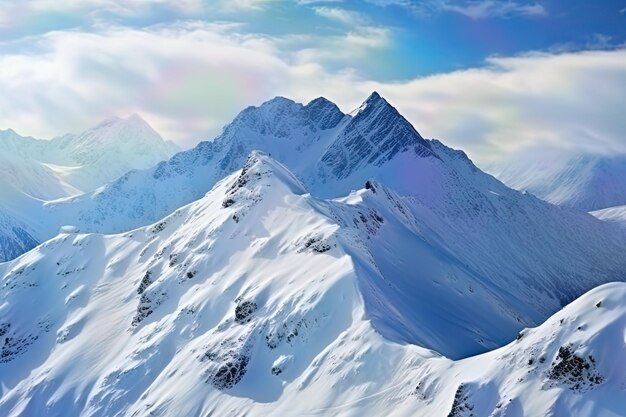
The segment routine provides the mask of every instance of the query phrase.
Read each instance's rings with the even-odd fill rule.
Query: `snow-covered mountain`
[[[116,118],[109,119],[78,135],[68,135],[50,140],[40,140],[29,137],[23,137],[11,130],[0,131],[0,219],[0,261],[12,259],[56,233],[60,225],[43,211],[43,201],[81,194],[114,180],[132,169],[146,169],[175,154],[174,144],[165,141],[144,121],[137,114],[126,119]]]
[[[434,213],[418,193],[406,198],[374,179],[346,197],[330,200],[317,198],[283,165],[264,154],[253,152],[240,170],[218,182],[206,196],[150,226],[116,235],[78,234],[68,230],[17,259],[0,265],[0,416],[193,416],[197,415],[454,416],[616,416],[626,407],[624,330],[626,326],[626,283],[607,284],[584,295],[539,327],[518,332],[524,322],[555,307],[554,298],[565,298],[607,280],[610,269],[623,280],[625,268],[616,236],[598,233],[612,228],[590,216],[560,209],[501,186],[481,198],[476,187],[451,195],[456,183],[448,184],[433,176],[422,177],[434,202],[449,201]],[[410,156],[434,162],[428,168],[459,163],[458,179],[482,175],[485,184],[500,184],[474,168],[463,155],[430,141],[429,152],[409,148]],[[488,252],[492,231],[485,219],[502,228],[503,221],[527,223],[502,229],[518,252]],[[555,247],[547,255],[563,262],[559,271],[527,275],[528,263],[551,266],[533,250],[544,250],[558,232],[562,249]],[[495,262],[499,269],[508,263],[520,273],[505,280],[480,270]],[[537,229],[523,211],[547,217],[541,228],[561,219],[571,229]],[[470,233],[464,242],[453,242],[456,217],[475,221],[455,233]],[[456,362],[441,355],[462,357],[514,340],[508,346]],[[531,247],[516,246],[525,228],[536,238]],[[470,231],[487,227],[484,239],[473,240],[464,252],[458,248],[477,236]]]
[[[173,153],[172,143],[164,141],[154,129],[137,114],[133,114],[127,118],[114,117],[106,120],[94,127],[77,135],[67,135],[50,140],[50,158],[66,165],[71,165],[80,169],[70,169],[59,174],[68,182],[84,191],[91,191],[104,184],[114,180],[133,169],[147,169],[164,160],[168,159]]]
[[[41,199],[52,199],[80,193],[82,192],[65,181],[57,172],[58,168],[41,160],[41,157],[48,154],[47,150],[49,146],[48,141],[40,140],[29,137],[23,137],[10,129],[0,131],[0,187],[10,187],[19,192]]]
[[[76,135],[70,134],[50,140],[40,140],[29,137],[23,137],[11,130],[0,131],[0,145],[1,181],[19,191],[37,199],[48,200],[79,194],[92,190],[119,177],[132,169],[146,169],[171,156],[174,152],[171,143],[165,142],[139,115],[133,115],[125,119],[119,118],[111,118],[84,132]]]
[[[83,231],[107,233],[124,231],[154,222],[182,206],[202,197],[217,181],[244,164],[247,154],[258,148],[288,166],[315,197],[343,197],[372,179],[397,197],[416,220],[415,226],[427,240],[442,247],[471,275],[500,291],[512,292],[519,305],[508,304],[515,311],[526,311],[516,319],[520,325],[534,325],[544,320],[547,315],[598,283],[623,278],[626,262],[620,254],[624,248],[624,233],[586,214],[548,204],[534,197],[511,190],[495,179],[476,168],[463,152],[453,150],[434,140],[426,140],[383,98],[374,92],[353,114],[345,115],[331,102],[321,97],[304,106],[284,98],[276,98],[258,107],[246,108],[213,142],[203,142],[193,149],[179,154],[149,170],[131,172],[93,193],[49,203],[45,208],[45,218],[59,219],[51,235],[63,224],[73,224]],[[389,269],[411,277],[419,266],[406,261],[413,258],[406,253]],[[482,350],[494,344],[467,343],[465,352],[445,352],[452,356]],[[381,258],[395,256],[393,249],[389,254],[381,253]],[[535,308],[524,309],[530,298]],[[406,248],[418,249],[407,241]],[[519,284],[524,281],[537,283],[532,285]]]
[[[544,150],[537,150],[525,156],[517,154],[511,159],[487,166],[487,170],[511,188],[532,193],[538,197],[555,204],[587,211],[592,211],[626,204],[626,155],[608,156],[585,154],[572,155],[565,152],[552,152]]]
[[[305,106],[283,98],[277,98],[262,105],[244,110],[215,141],[202,143],[192,150],[181,153],[149,170],[131,172],[92,193],[49,203],[34,217],[47,219],[37,235],[41,240],[54,236],[61,226],[70,224],[85,232],[109,233],[126,231],[156,221],[182,206],[200,198],[219,180],[240,167],[250,152],[257,148],[286,164],[316,197],[342,197],[373,179],[394,194],[411,213],[422,236],[444,248],[452,258],[479,280],[486,280],[494,291],[515,291],[518,306],[512,306],[512,311],[524,311],[516,320],[520,326],[537,324],[562,305],[598,283],[621,278],[625,270],[621,254],[624,247],[624,234],[586,214],[556,207],[509,189],[492,177],[481,172],[462,152],[453,150],[434,140],[426,140],[383,98],[374,92],[353,114],[344,115],[333,103],[320,97]],[[465,346],[465,351],[445,352],[452,357],[479,351],[495,346],[476,336],[476,341]],[[402,259],[388,267],[411,276],[419,266]],[[524,280],[537,283],[534,291],[518,284]],[[529,298],[535,301],[531,309],[523,309]],[[476,290],[471,285],[465,291]],[[452,279],[460,273],[451,273]]]

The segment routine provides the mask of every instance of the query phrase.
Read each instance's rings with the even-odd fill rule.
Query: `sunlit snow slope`
[[[338,200],[315,199],[288,169],[265,154],[253,152],[242,169],[223,179],[204,197],[148,227],[117,235],[64,233],[11,262],[0,264],[0,416],[252,416],[285,415],[364,416],[563,416],[617,416],[626,408],[625,375],[626,284],[608,284],[585,295],[536,329],[522,331],[516,340],[498,350],[455,362],[425,348],[405,343],[409,341],[452,355],[465,355],[478,346],[494,346],[513,339],[519,325],[512,314],[532,315],[540,305],[520,307],[521,300],[550,301],[551,285],[559,286],[558,276],[502,283],[478,274],[454,255],[445,235],[436,237],[416,215],[429,213],[408,207],[407,201],[378,181],[370,181],[365,188]],[[604,280],[591,274],[580,282],[570,276],[573,291]]]

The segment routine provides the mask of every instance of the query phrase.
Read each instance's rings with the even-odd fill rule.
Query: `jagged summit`
[[[321,96],[312,100],[308,103],[306,105],[307,107],[314,106],[324,106],[324,107],[328,106],[332,106],[336,107],[336,104],[326,98],[322,96]]]
[[[377,91],[373,91],[368,97],[365,101],[364,103],[371,104],[375,104],[380,101],[382,101],[388,104],[388,103]]]
[[[374,91],[358,109],[334,142],[322,156],[321,161],[333,175],[340,179],[346,179],[354,172],[368,165],[380,166],[393,159],[396,155],[407,152],[411,152],[417,157],[437,157],[430,145],[397,110],[378,94]]]

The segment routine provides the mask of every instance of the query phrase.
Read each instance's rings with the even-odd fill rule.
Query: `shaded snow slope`
[[[64,233],[11,262],[0,265],[0,415],[13,416],[283,415],[374,416],[507,416],[540,415],[615,416],[625,407],[623,366],[626,362],[623,337],[626,324],[626,284],[609,284],[588,293],[536,329],[522,331],[518,340],[492,352],[455,362],[429,350],[402,342],[409,339],[423,345],[459,353],[481,325],[485,343],[496,344],[502,330],[519,325],[507,315],[516,307],[513,294],[497,292],[430,235],[404,199],[377,181],[341,200],[320,200],[308,194],[304,185],[281,164],[260,153],[252,153],[241,170],[219,182],[206,196],[148,227],[117,235]],[[525,288],[539,297],[543,283],[539,277]]]
[[[512,159],[488,167],[488,171],[492,173],[500,180],[512,188],[523,191],[528,191],[541,198],[554,204],[570,207],[585,211],[591,211],[626,204],[626,156],[603,156],[586,154],[576,155],[571,155],[561,152],[553,153],[542,151],[537,151],[527,155],[516,155]]]
[[[9,129],[0,132],[0,186],[10,186],[22,193],[41,199],[51,199],[81,193],[81,191],[65,181],[57,172],[60,168],[55,169],[41,160],[41,156],[46,154],[49,142],[28,137],[23,137]],[[3,197],[2,202],[8,201]]]
[[[39,243],[35,235],[35,231],[31,229],[28,225],[17,218],[10,215],[7,210],[0,208],[0,230],[3,230],[0,234],[0,260],[15,258],[33,248]]]

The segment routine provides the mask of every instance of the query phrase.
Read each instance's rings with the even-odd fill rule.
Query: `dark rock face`
[[[135,315],[132,320],[131,324],[134,327],[140,324],[144,319],[152,314],[156,308],[164,302],[167,298],[167,294],[163,292],[148,295],[147,292],[141,293],[141,295],[139,304]]]
[[[217,389],[222,390],[230,389],[240,382],[246,373],[250,358],[250,350],[253,340],[248,343],[244,342],[241,337],[237,339],[226,339],[221,341],[219,345],[210,347],[203,355],[198,358],[201,363],[206,363],[207,367],[204,372],[205,382],[210,384]]]
[[[137,289],[137,293],[140,295],[144,293],[148,286],[152,284],[151,275],[151,271],[147,270],[145,274],[141,281],[139,286]]]
[[[252,301],[244,301],[236,306],[235,311],[235,321],[240,324],[244,324],[249,322],[252,318],[258,307],[256,303]]]
[[[231,388],[239,382],[240,382],[246,372],[249,360],[249,356],[237,354],[233,356],[228,360],[218,367],[217,372],[212,377],[210,381],[215,388],[222,390]]]
[[[14,332],[11,332],[11,323],[0,323],[0,363],[6,363],[12,361],[18,356],[26,352],[28,347],[34,343],[38,339],[38,335],[19,335]]]
[[[375,92],[367,100],[362,108],[347,125],[335,142],[321,158],[322,164],[326,166],[334,176],[340,179],[346,178],[359,167],[369,164],[379,166],[393,158],[398,153],[412,149],[419,156],[427,157],[429,156],[436,157],[430,146],[404,117],[392,106]]]
[[[604,377],[595,371],[595,359],[591,356],[584,358],[575,354],[571,345],[560,347],[557,356],[548,373],[548,378],[568,385],[571,390],[576,391],[583,391],[601,383],[604,381]]]
[[[164,230],[167,225],[167,223],[166,221],[162,221],[158,223],[152,228],[152,233],[158,233]]]
[[[303,249],[310,249],[318,253],[323,253],[330,250],[331,246],[327,241],[320,236],[312,236],[305,241],[303,245]]]
[[[39,244],[39,242],[23,228],[14,226],[10,228],[10,231],[0,234],[0,263],[17,257],[23,253],[33,248]]]
[[[460,384],[455,394],[455,395],[451,411],[449,412],[448,417],[473,417],[473,405],[469,401],[469,397],[466,386],[462,384]]]

